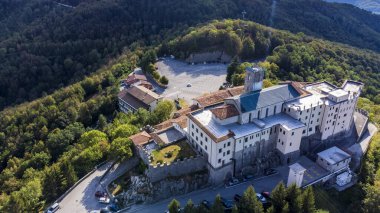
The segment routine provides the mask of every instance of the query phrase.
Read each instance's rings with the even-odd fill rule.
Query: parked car
[[[270,192],[263,191],[262,193],[261,191],[261,195],[267,199],[270,199]]]
[[[192,87],[192,85],[193,84],[189,83],[188,82],[187,87]]]
[[[268,169],[265,171],[265,175],[267,176],[278,173],[276,169]]]
[[[231,186],[235,185],[239,183],[239,180],[236,178],[232,178],[228,183],[228,184],[226,185]]]
[[[267,201],[265,197],[259,193],[256,193],[256,196],[259,201],[264,204],[268,202]]]
[[[55,212],[60,208],[59,203],[55,203],[51,206],[50,206],[46,212],[47,213],[54,213]]]
[[[112,211],[107,208],[102,208],[100,211],[100,213],[112,213]]]
[[[211,205],[212,206],[210,202],[206,200],[202,200],[200,204],[201,206],[202,204],[205,208],[210,209],[211,209]]]
[[[99,203],[105,204],[109,204],[110,202],[110,198],[109,198],[105,196],[106,197],[100,197],[98,201],[99,201]]]
[[[235,194],[234,197],[235,202],[238,202],[236,203],[240,202],[242,196],[238,194]]]
[[[100,191],[96,191],[95,193],[95,197],[99,198],[102,197],[103,197],[107,194],[104,192]]]
[[[246,175],[244,175],[244,181],[246,181],[250,180],[254,178],[254,175],[248,174]]]
[[[228,200],[222,197],[221,196],[222,205],[224,206],[225,210],[231,210],[233,207],[233,202],[232,200]]]

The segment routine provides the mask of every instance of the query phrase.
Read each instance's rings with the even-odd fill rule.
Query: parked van
[[[46,212],[47,213],[54,213],[55,212],[60,208],[59,203],[55,203],[50,207],[49,208]]]

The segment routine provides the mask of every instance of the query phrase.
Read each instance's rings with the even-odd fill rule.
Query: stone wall
[[[195,53],[191,54],[186,60],[186,62],[191,63],[199,63],[210,62],[225,63],[229,63],[231,60],[231,56],[227,55],[225,52],[219,51],[215,51],[213,52]]]
[[[226,180],[231,178],[233,174],[233,164],[232,162],[228,164],[223,166],[223,167],[215,169],[209,164],[206,165],[208,165],[209,175],[210,176],[209,179],[210,184],[214,185],[214,186],[223,184]]]
[[[205,158],[201,156],[198,156],[194,157],[186,158],[182,160],[178,159],[178,160],[169,164],[166,163],[153,166],[152,164],[149,164],[148,168],[145,173],[152,183],[159,181],[168,177],[176,177],[180,176],[194,172],[199,172],[197,171],[205,170],[207,162]]]

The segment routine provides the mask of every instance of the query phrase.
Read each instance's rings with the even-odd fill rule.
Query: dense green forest
[[[361,81],[366,84],[363,95],[374,101],[375,103],[380,104],[380,55],[374,52],[363,50],[318,39],[313,39],[301,33],[296,35],[286,32],[271,29],[255,23],[240,21],[227,20],[225,21],[214,21],[209,24],[199,28],[189,30],[186,34],[168,42],[163,44],[160,49],[161,53],[173,54],[180,58],[186,58],[192,53],[214,50],[224,51],[232,56],[237,55],[244,59],[253,59],[264,58],[268,52],[270,53],[265,63],[260,64],[267,68],[267,74],[271,79],[290,80],[305,82],[313,82],[319,80],[326,80],[336,84],[341,85],[345,79],[349,79]],[[239,83],[243,83],[241,75]],[[236,73],[239,75],[243,73]]]
[[[366,83],[366,96],[377,102],[377,96],[370,92],[371,84],[375,89],[379,88],[373,78],[378,78],[377,68],[380,64],[379,55],[373,52],[360,50],[342,45],[311,38],[301,34],[294,35],[287,32],[271,29],[255,23],[230,20],[214,21],[201,27],[188,29],[181,36],[163,44],[156,48],[150,48],[134,45],[124,51],[120,57],[91,75],[80,81],[37,100],[4,110],[0,112],[0,212],[14,212],[37,211],[55,199],[97,164],[105,160],[127,159],[133,155],[131,142],[126,138],[148,124],[153,125],[169,118],[174,105],[167,101],[162,102],[152,114],[145,110],[140,110],[134,114],[125,114],[117,111],[118,82],[139,64],[151,64],[155,59],[147,60],[155,49],[159,54],[166,52],[185,57],[188,53],[187,48],[193,51],[203,51],[198,44],[208,40],[208,35],[223,36],[225,42],[221,42],[216,39],[213,48],[218,48],[248,59],[262,57],[268,49],[270,54],[266,61],[261,63],[268,71],[267,78],[274,82],[281,80],[330,80],[334,82],[341,82],[345,78],[359,79],[354,76],[361,75],[360,79]],[[379,123],[380,107],[368,99],[364,99],[360,106],[370,111],[371,119]],[[375,156],[367,170],[373,174],[380,168],[378,160]],[[366,190],[374,196],[378,196],[376,189],[368,179],[368,187],[361,189]],[[364,193],[363,197],[369,205],[373,205],[373,199]],[[232,73],[237,76],[244,73]],[[236,42],[242,45],[233,46]]]
[[[370,11],[377,14],[380,14],[380,0],[324,0],[328,2],[344,3],[351,4],[363,9]]]
[[[106,65],[113,58],[123,54],[124,48],[133,43],[136,47],[140,44],[155,44],[190,26],[195,26],[199,23],[214,19],[231,18],[241,18],[243,9],[247,12],[246,17],[251,20],[278,28],[285,29],[295,32],[305,32],[310,35],[321,37],[364,48],[372,49],[376,51],[380,51],[380,17],[352,7],[327,3],[320,0],[285,0],[277,1],[277,6],[272,11],[272,0],[166,0],[160,1],[146,0],[142,1],[126,0],[62,0],[58,1],[42,0],[8,0],[0,2],[0,109],[9,106],[50,94],[56,89],[80,81],[87,75]],[[57,2],[72,5],[76,8],[66,7],[58,4]]]

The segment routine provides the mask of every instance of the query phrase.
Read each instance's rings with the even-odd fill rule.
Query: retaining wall
[[[148,167],[148,168],[145,173],[150,179],[151,182],[155,182],[159,181],[168,177],[173,177],[180,176],[194,172],[200,171],[206,169],[206,167],[207,163],[205,158],[201,156],[198,156],[194,157],[186,158],[182,160],[178,159],[177,161],[173,162],[170,164],[165,163],[163,164],[158,164],[157,166],[153,166],[151,163]]]

